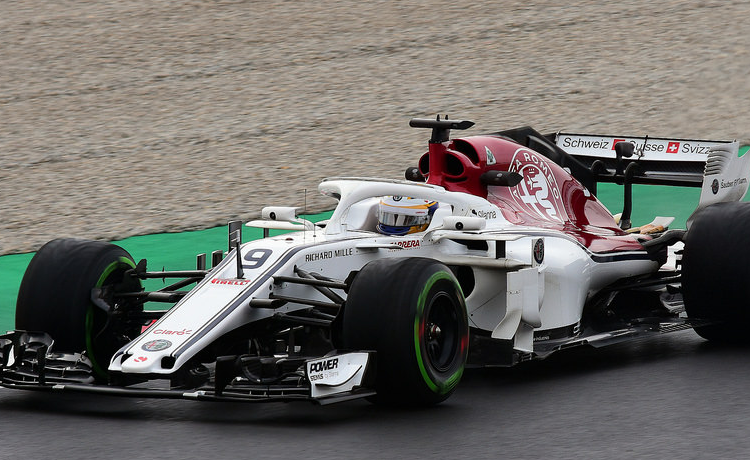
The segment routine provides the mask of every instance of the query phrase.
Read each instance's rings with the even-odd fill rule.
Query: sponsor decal
[[[226,285],[245,285],[250,283],[251,281],[250,280],[238,279],[220,279],[216,278],[211,280],[212,285],[213,284]]]
[[[598,138],[596,139],[588,139],[578,138],[564,137],[561,143],[562,147],[575,148],[598,149],[607,149],[610,145],[610,140]],[[615,139],[612,145],[612,150],[614,150],[614,143],[626,140],[624,139]]]
[[[338,367],[339,365],[339,358],[330,358],[308,363],[308,373],[310,381],[313,382],[335,377],[339,375]]]
[[[544,259],[544,241],[541,237],[534,242],[533,250],[533,254],[534,260],[537,264],[541,264]]]
[[[577,154],[601,156],[615,150],[615,145],[620,142],[630,142],[634,144],[636,154],[659,154],[663,155],[692,154],[707,155],[712,146],[724,143],[723,141],[697,140],[690,141],[661,138],[632,137],[626,138],[586,135],[560,134],[556,142],[560,146]]]
[[[717,179],[714,179],[712,183],[711,187],[713,194],[717,194],[719,190],[719,183]]]
[[[492,219],[496,219],[497,217],[497,212],[493,210],[488,211],[480,210],[472,210],[472,213],[477,216],[483,218],[487,220]]]
[[[665,150],[665,146],[663,144],[654,142],[648,143],[638,143],[638,141],[629,141],[625,139],[615,139],[613,142],[612,150],[615,150],[615,145],[620,142],[630,142],[634,144],[634,150],[636,153],[647,152],[651,151],[654,152],[661,152]],[[677,153],[676,152],[669,152],[671,153]],[[677,143],[679,147],[679,143]]]
[[[397,241],[394,243],[404,249],[410,249],[419,248],[421,244],[419,240],[410,240],[406,241]]]
[[[144,356],[139,356],[133,359],[136,362],[144,362],[148,360],[148,358]]]
[[[639,153],[656,152],[663,152],[666,150],[666,146],[662,143],[653,142],[639,143],[636,141],[632,141],[635,146],[635,152],[641,154]]]
[[[153,334],[167,335],[188,335],[192,333],[194,331],[185,329],[179,330],[178,330],[157,329],[153,331]]]
[[[679,148],[679,142],[670,142],[666,144],[662,141],[654,141],[646,142],[644,138],[640,141],[632,139],[615,138],[610,141],[605,138],[577,138],[563,137],[561,144],[563,147],[567,147],[575,149],[596,150],[609,150],[614,151],[617,143],[624,142],[630,142],[634,144],[635,148],[635,152],[665,152],[669,145],[676,144],[676,148]],[[677,149],[676,151],[668,153],[677,153]]]
[[[543,331],[534,331],[534,342],[550,340],[556,340],[558,339],[576,336],[580,333],[580,322],[569,326],[561,327]]]
[[[173,344],[169,340],[159,339],[156,340],[152,340],[147,342],[143,344],[141,348],[146,351],[152,352],[159,351],[170,348]]]
[[[330,259],[340,257],[352,256],[354,252],[354,248],[344,248],[346,249],[341,249],[329,251],[325,251],[308,254],[304,257],[306,262]]]
[[[332,358],[330,359],[322,360],[310,363],[310,372],[320,372],[326,370],[332,370],[338,368],[338,358]]]
[[[511,189],[511,195],[517,204],[535,217],[550,221],[563,222],[561,194],[554,173],[546,160],[536,153],[520,148],[513,156],[509,170],[521,174],[524,178],[519,184]]]
[[[733,180],[727,181],[726,182],[722,179],[720,183],[720,188],[723,189],[727,188],[731,188],[747,183],[747,179],[745,178],[738,178]]]
[[[686,142],[682,146],[681,153],[698,154],[702,154],[707,155],[709,152],[711,147],[716,144],[708,145],[704,144],[702,145],[698,145]]]
[[[496,164],[496,159],[489,147],[485,146],[485,150],[487,158],[486,164],[488,165],[492,165]]]
[[[402,196],[398,196],[394,195],[395,196],[392,196],[393,201],[397,201],[397,202],[402,200],[403,197]]]

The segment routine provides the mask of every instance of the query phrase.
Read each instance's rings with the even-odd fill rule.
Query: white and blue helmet
[[[378,221],[377,230],[381,233],[389,235],[403,235],[423,231],[429,226],[433,215],[438,207],[438,202],[415,198],[396,196],[391,196],[382,198],[379,204],[378,213]]]

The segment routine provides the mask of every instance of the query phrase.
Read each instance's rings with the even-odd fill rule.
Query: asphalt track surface
[[[0,458],[31,458],[78,459],[84,458],[143,459],[296,458],[314,459],[389,458],[617,459],[742,459],[750,455],[750,404],[746,396],[750,374],[750,348],[725,347],[707,343],[689,330],[600,349],[567,350],[544,361],[529,363],[510,369],[469,370],[456,393],[444,404],[425,410],[381,409],[362,400],[324,407],[304,403],[284,404],[235,404],[117,398],[100,396],[31,393],[0,389]]]

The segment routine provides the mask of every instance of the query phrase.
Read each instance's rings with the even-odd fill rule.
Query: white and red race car
[[[710,340],[740,341],[748,320],[749,283],[738,283],[750,254],[744,227],[750,224],[750,205],[740,202],[748,189],[750,155],[741,155],[738,142],[596,136],[559,133],[543,135],[528,127],[450,140],[449,131],[468,129],[473,122],[413,118],[411,126],[433,130],[428,151],[401,181],[354,178],[325,179],[319,191],[339,201],[329,221],[315,224],[299,218],[295,207],[268,207],[248,226],[292,231],[241,244],[240,225],[231,224],[229,252],[215,251],[208,270],[205,254],[198,256],[197,269],[181,272],[150,272],[121,248],[109,243],[72,239],[55,239],[42,247],[31,261],[18,292],[16,330],[0,337],[0,384],[9,388],[103,393],[128,396],[230,401],[307,400],[323,404],[361,397],[384,403],[427,405],[443,401],[455,390],[466,366],[509,366],[576,346],[600,346],[644,335],[690,328]],[[632,184],[702,186],[700,203],[686,230],[667,229],[672,219],[658,218],[648,226],[630,229]],[[626,199],[619,221],[596,199],[597,183],[621,183]],[[181,279],[159,291],[143,291],[141,280],[171,277]],[[167,311],[143,309],[146,302],[174,303]]]

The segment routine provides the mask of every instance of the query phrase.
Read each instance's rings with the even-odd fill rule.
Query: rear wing
[[[560,132],[543,135],[530,127],[523,127],[499,132],[491,134],[508,138],[541,153],[567,169],[592,192],[596,193],[596,183],[623,183],[625,171],[632,162],[636,165],[630,168],[629,182],[637,184],[685,186],[701,187],[707,158],[711,147],[732,144],[729,140],[702,140],[578,134]],[[633,155],[628,158],[618,158],[615,146],[620,142],[631,142],[635,147]]]
[[[663,138],[628,136],[608,136],[565,133],[559,132],[545,137],[590,168],[596,163],[599,167],[599,182],[619,182],[614,174],[620,169],[624,170],[630,162],[637,162],[640,167],[633,174],[632,183],[660,185],[671,185],[701,187],[707,158],[712,147],[731,144],[731,141]],[[634,154],[629,158],[618,159],[614,148],[619,142],[631,142],[634,146]],[[610,173],[613,180],[607,180],[606,173]]]

